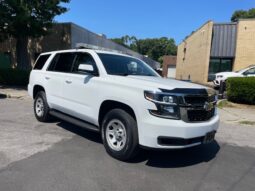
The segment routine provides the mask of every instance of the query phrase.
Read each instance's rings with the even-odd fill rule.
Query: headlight
[[[144,94],[145,98],[150,101],[156,104],[157,110],[149,110],[149,112],[153,115],[160,117],[174,119],[180,119],[179,113],[178,100],[176,95],[172,95],[164,93],[156,92],[145,91]]]
[[[217,75],[217,78],[222,78],[224,76],[222,75]]]

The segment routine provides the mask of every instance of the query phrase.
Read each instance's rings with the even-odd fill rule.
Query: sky
[[[105,34],[109,38],[116,38],[126,35],[135,36],[138,38],[156,38],[163,37],[174,38],[177,44],[178,44],[188,35],[209,20],[213,20],[215,22],[229,22],[232,14],[235,10],[255,8],[255,0],[71,0],[70,4],[62,4],[70,9],[68,12],[54,18],[58,22],[73,22],[93,32],[100,34]]]

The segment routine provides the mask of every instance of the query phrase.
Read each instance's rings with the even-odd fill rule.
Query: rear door
[[[74,63],[75,53],[71,52],[67,53],[57,53],[50,64],[45,75],[45,84],[46,90],[47,100],[51,108],[52,108],[56,109],[60,111],[65,111],[65,106],[63,102],[63,85],[65,81],[66,75],[71,72],[73,61]]]
[[[46,73],[43,69],[47,62],[48,63],[50,60],[51,54],[42,54],[44,55],[40,55],[39,57],[36,61],[32,71],[30,74],[28,88],[28,92],[31,97],[35,95],[33,95],[33,90],[35,85],[40,85],[44,87],[45,78],[44,78]]]

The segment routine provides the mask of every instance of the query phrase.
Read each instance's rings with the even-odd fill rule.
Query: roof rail
[[[99,50],[113,52],[118,53],[127,54],[127,53],[120,51],[112,49],[102,47],[98,46],[85,43],[76,43],[76,49],[86,49]]]

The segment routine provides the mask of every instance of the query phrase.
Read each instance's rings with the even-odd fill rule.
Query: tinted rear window
[[[59,53],[61,54],[57,54],[52,61],[48,69],[49,71],[66,72],[71,72],[72,66],[74,61],[75,55],[74,53]]]
[[[37,70],[41,70],[45,64],[48,59],[50,55],[41,55],[38,59],[36,63],[35,64],[34,69]]]

